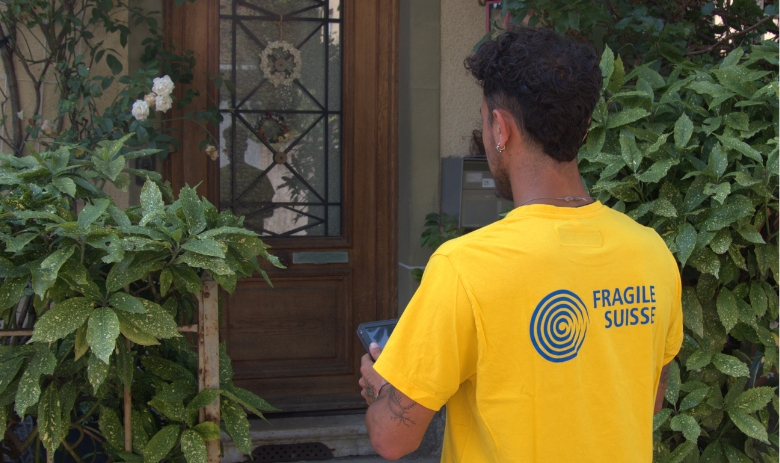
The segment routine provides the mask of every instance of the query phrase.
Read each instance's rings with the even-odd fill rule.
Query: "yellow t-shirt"
[[[580,208],[561,208],[544,205],[523,206],[512,211],[505,219],[442,245],[428,262],[421,285],[403,314],[375,368],[385,379],[419,404],[436,411],[447,403],[446,426],[442,462],[556,462],[636,463],[652,461],[652,422],[654,402],[662,366],[674,359],[683,339],[680,276],[675,260],[656,232],[597,202]]]

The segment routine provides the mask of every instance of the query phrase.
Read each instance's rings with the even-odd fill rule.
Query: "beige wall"
[[[463,66],[463,61],[472,51],[474,46],[485,34],[485,7],[480,6],[476,0],[441,0],[441,106],[440,157],[455,157],[469,154],[469,148],[472,131],[481,127],[481,120],[478,113],[482,99],[481,91],[470,74]]]
[[[398,297],[399,313],[403,310],[419,284],[411,277],[411,267],[423,267],[432,252],[419,246],[425,215],[439,210],[439,188],[440,68],[440,38],[441,0],[400,0],[399,78],[399,187],[398,210],[399,217],[398,278]]]

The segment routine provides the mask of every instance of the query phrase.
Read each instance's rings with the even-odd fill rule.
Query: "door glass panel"
[[[220,0],[220,77],[231,84],[232,91],[220,90],[220,109],[224,118],[220,128],[220,207],[246,217],[245,225],[265,236],[340,236],[342,232],[341,219],[342,178],[341,151],[341,21],[340,0]]]

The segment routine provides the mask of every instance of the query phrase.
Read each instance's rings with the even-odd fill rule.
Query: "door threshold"
[[[343,414],[341,415],[272,418],[267,421],[259,420],[250,420],[250,435],[253,450],[261,445],[292,444],[319,442],[328,447],[332,452],[335,458],[352,456],[362,456],[377,455],[371,446],[366,426],[364,414]],[[223,456],[220,463],[235,463],[251,460],[251,456],[247,456],[236,449],[235,445],[228,435],[222,432]]]

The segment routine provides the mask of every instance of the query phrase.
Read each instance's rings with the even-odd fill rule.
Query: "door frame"
[[[399,0],[341,0],[344,5],[342,85],[344,89],[342,107],[343,115],[342,152],[352,151],[353,156],[344,156],[343,173],[344,221],[342,237],[321,239],[320,245],[338,247],[355,244],[355,267],[369,270],[354,274],[352,303],[374,308],[375,320],[393,318],[397,316],[398,176],[398,60]],[[205,110],[210,102],[218,102],[218,92],[208,75],[217,75],[219,63],[219,0],[201,0],[176,6],[174,0],[163,0],[163,25],[167,43],[193,52],[197,63],[192,84],[177,86],[174,95],[180,97],[190,88],[200,93],[187,110]],[[176,120],[172,125],[181,142],[181,148],[171,153],[163,164],[163,177],[170,181],[175,195],[184,184],[199,185],[198,192],[214,204],[219,205],[218,163],[211,160],[197,147],[204,138],[201,127],[190,121]],[[292,248],[303,247],[293,237],[268,240],[272,246]],[[353,351],[358,360],[362,354],[362,346],[355,337]],[[173,110],[173,118],[183,118],[184,111]],[[209,127],[210,133],[218,138],[218,127]],[[358,236],[373,236],[372,240],[354,240]],[[354,210],[368,211],[359,217],[354,216]],[[359,366],[355,365],[355,376],[359,378]]]

